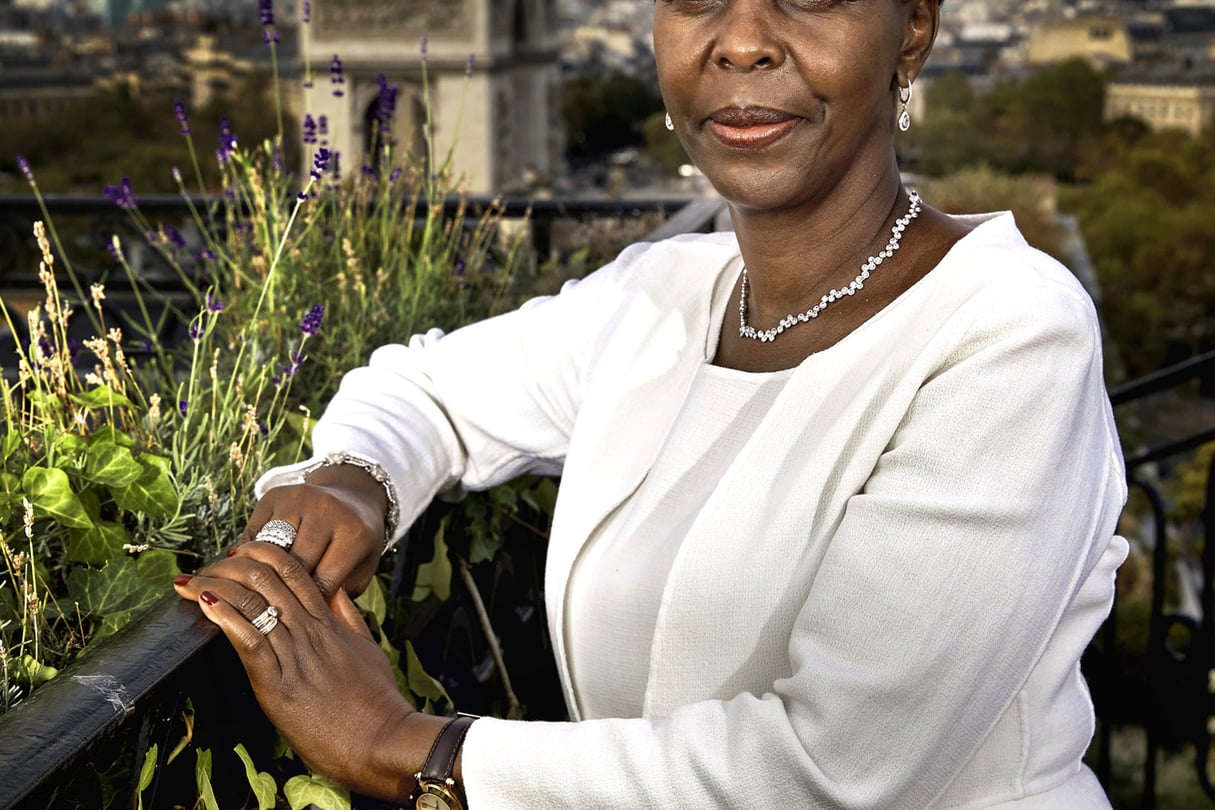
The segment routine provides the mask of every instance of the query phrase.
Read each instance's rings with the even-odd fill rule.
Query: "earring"
[[[675,127],[669,112],[667,112],[665,116],[665,126],[668,131],[674,131]]]
[[[910,79],[908,85],[905,89],[900,86],[898,93],[899,100],[901,104],[901,111],[898,120],[898,126],[900,131],[905,132],[909,130],[911,125],[911,118],[909,114],[908,105],[912,97],[912,85]]]

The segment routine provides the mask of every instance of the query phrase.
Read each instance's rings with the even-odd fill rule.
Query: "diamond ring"
[[[267,522],[254,536],[254,540],[273,544],[286,550],[290,549],[298,534],[298,530],[289,522],[279,519],[274,519]]]
[[[278,609],[271,605],[264,611],[251,621],[254,628],[258,630],[262,635],[267,635],[277,626],[279,613]]]

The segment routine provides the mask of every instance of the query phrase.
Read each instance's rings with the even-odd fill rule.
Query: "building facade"
[[[433,138],[433,163],[441,168],[450,153],[450,168],[458,186],[469,193],[520,192],[549,186],[562,172],[558,15],[553,0],[313,0],[300,12],[301,56],[305,77],[298,117],[310,117],[323,132],[318,138],[336,153],[344,173],[372,163],[370,152],[378,139],[389,138],[421,168],[431,160],[424,136],[428,120]],[[390,132],[380,134],[381,81],[397,90]]]
[[[1195,136],[1205,128],[1215,124],[1215,74],[1202,77],[1124,77],[1108,84],[1104,113],[1107,120],[1128,116],[1140,119],[1154,130],[1176,129]]]

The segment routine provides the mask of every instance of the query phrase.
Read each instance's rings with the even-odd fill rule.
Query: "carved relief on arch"
[[[382,0],[312,0],[312,24],[316,36],[351,35],[376,39],[451,33],[464,34],[472,30],[476,0],[396,0],[388,4]]]

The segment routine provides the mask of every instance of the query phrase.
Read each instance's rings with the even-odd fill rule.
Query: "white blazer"
[[[1000,806],[1075,810],[1110,806],[1081,758],[1093,732],[1092,706],[1077,661],[1111,606],[1114,575],[1128,548],[1113,532],[1126,492],[1121,455],[1103,381],[1099,331],[1091,300],[1067,270],[1025,244],[1009,214],[983,217],[931,273],[843,341],[803,361],[713,493],[675,558],[656,619],[643,717],[555,724],[481,719],[467,735],[462,763],[471,810],[523,808],[924,808]],[[353,452],[384,464],[400,492],[405,526],[445,487],[484,488],[526,471],[562,474],[548,554],[545,590],[549,624],[572,718],[583,719],[569,686],[564,608],[570,571],[593,529],[643,480],[715,339],[709,311],[714,287],[736,281],[738,246],[732,234],[712,234],[632,246],[609,266],[519,310],[445,335],[435,332],[377,350],[368,367],[350,372],[314,432],[315,453]],[[269,472],[258,489],[297,480],[298,465]]]

